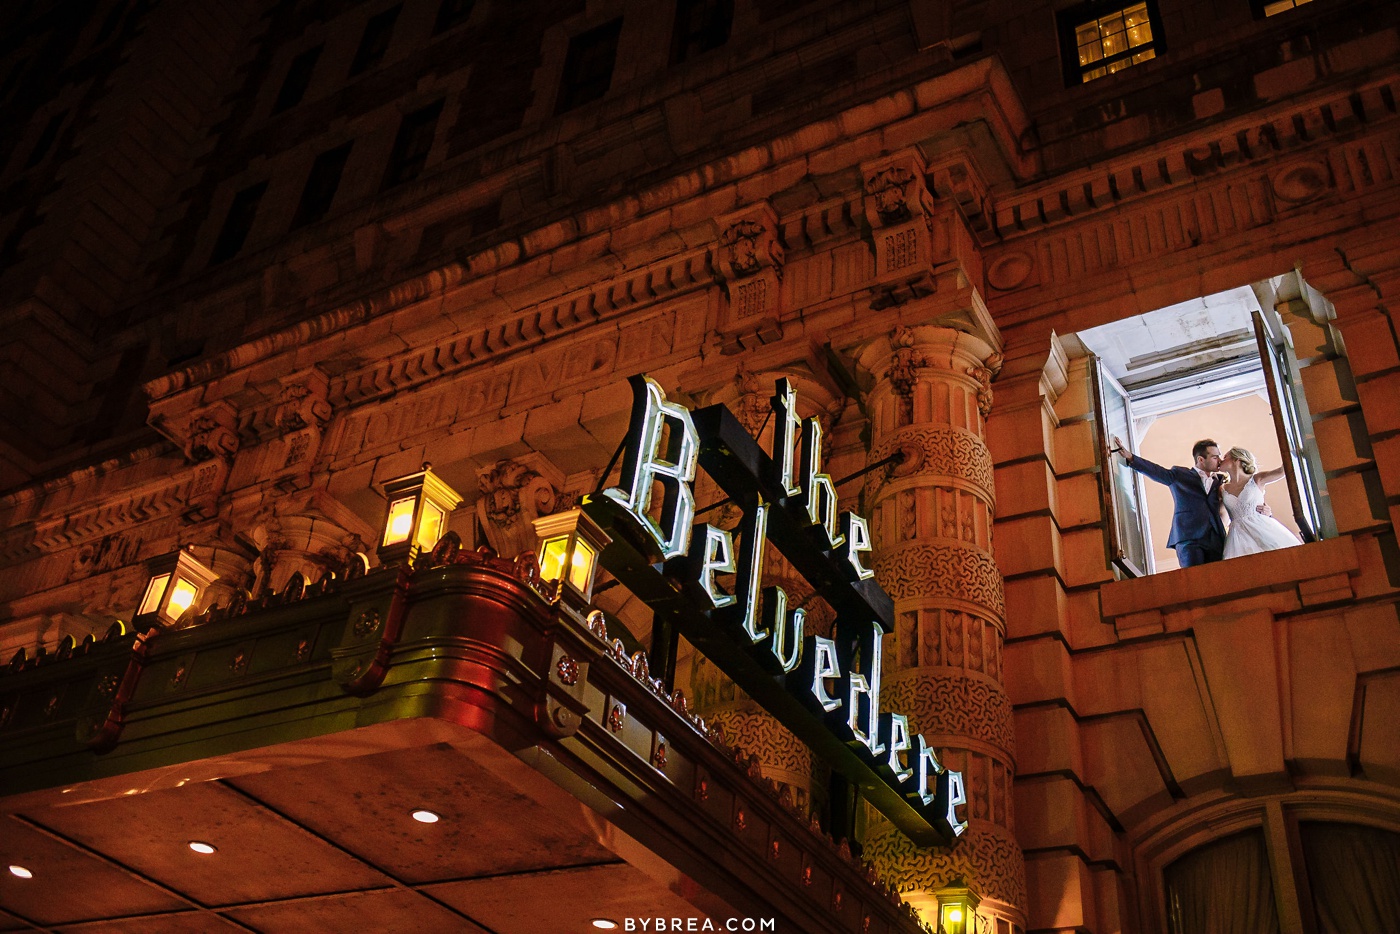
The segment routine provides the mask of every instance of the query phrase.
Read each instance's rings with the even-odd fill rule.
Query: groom
[[[1116,435],[1113,439],[1113,449],[1123,457],[1130,468],[1170,488],[1175,504],[1171,533],[1167,545],[1176,551],[1180,565],[1184,568],[1221,560],[1225,541],[1225,530],[1221,515],[1221,477],[1217,474],[1221,461],[1220,451],[1214,440],[1206,439],[1197,442],[1193,447],[1194,468],[1176,466],[1164,468],[1128,451]]]

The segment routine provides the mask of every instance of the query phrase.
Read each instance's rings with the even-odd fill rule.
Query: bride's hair
[[[1254,455],[1248,450],[1237,446],[1230,449],[1227,454],[1239,462],[1242,471],[1247,475],[1253,475],[1257,470],[1257,464]]]

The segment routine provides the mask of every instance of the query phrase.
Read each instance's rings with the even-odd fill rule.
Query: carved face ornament
[[[867,193],[874,199],[876,210],[883,222],[890,223],[906,220],[910,215],[908,204],[908,187],[915,177],[907,170],[898,166],[883,170],[866,181]]]

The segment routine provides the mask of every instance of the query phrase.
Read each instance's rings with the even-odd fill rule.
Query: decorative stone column
[[[864,853],[916,905],[932,907],[932,892],[960,875],[984,898],[978,914],[994,916],[1018,931],[1024,928],[1025,864],[1012,830],[1013,727],[1011,706],[1003,685],[1002,650],[1005,633],[1004,584],[992,554],[991,535],[994,506],[992,461],[984,440],[984,420],[991,406],[990,382],[1000,363],[999,338],[938,326],[899,327],[890,338],[878,338],[864,347],[858,362],[876,380],[867,400],[872,434],[871,462],[902,451],[905,460],[891,472],[872,472],[866,488],[877,579],[894,600],[897,632],[886,641],[881,707],[908,713],[911,732],[925,733],[947,767],[963,771],[969,799],[962,812],[970,827],[952,847],[919,848],[881,817],[873,814]]]

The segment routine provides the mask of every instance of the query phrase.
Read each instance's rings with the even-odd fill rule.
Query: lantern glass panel
[[[177,578],[171,590],[167,605],[170,615],[178,617],[195,602],[198,596],[198,588],[190,581],[184,578]]]
[[[960,905],[946,905],[942,907],[943,919],[942,927],[949,934],[965,934],[966,930],[964,908]]]
[[[563,577],[568,553],[569,536],[559,536],[545,541],[541,546],[539,563],[541,579],[548,581],[556,581]]]
[[[168,582],[171,576],[167,573],[153,577],[149,583],[140,605],[137,615],[144,615],[158,610]]]
[[[422,507],[422,512],[417,535],[415,541],[421,549],[426,551],[432,549],[437,543],[443,534],[445,521],[445,512],[430,500],[424,499]]]
[[[596,551],[586,542],[581,538],[576,538],[569,573],[569,581],[579,592],[588,593],[592,572],[596,559]]]
[[[395,501],[390,505],[383,545],[390,545],[397,544],[408,540],[412,532],[414,507],[416,502],[416,497],[410,496]]]

